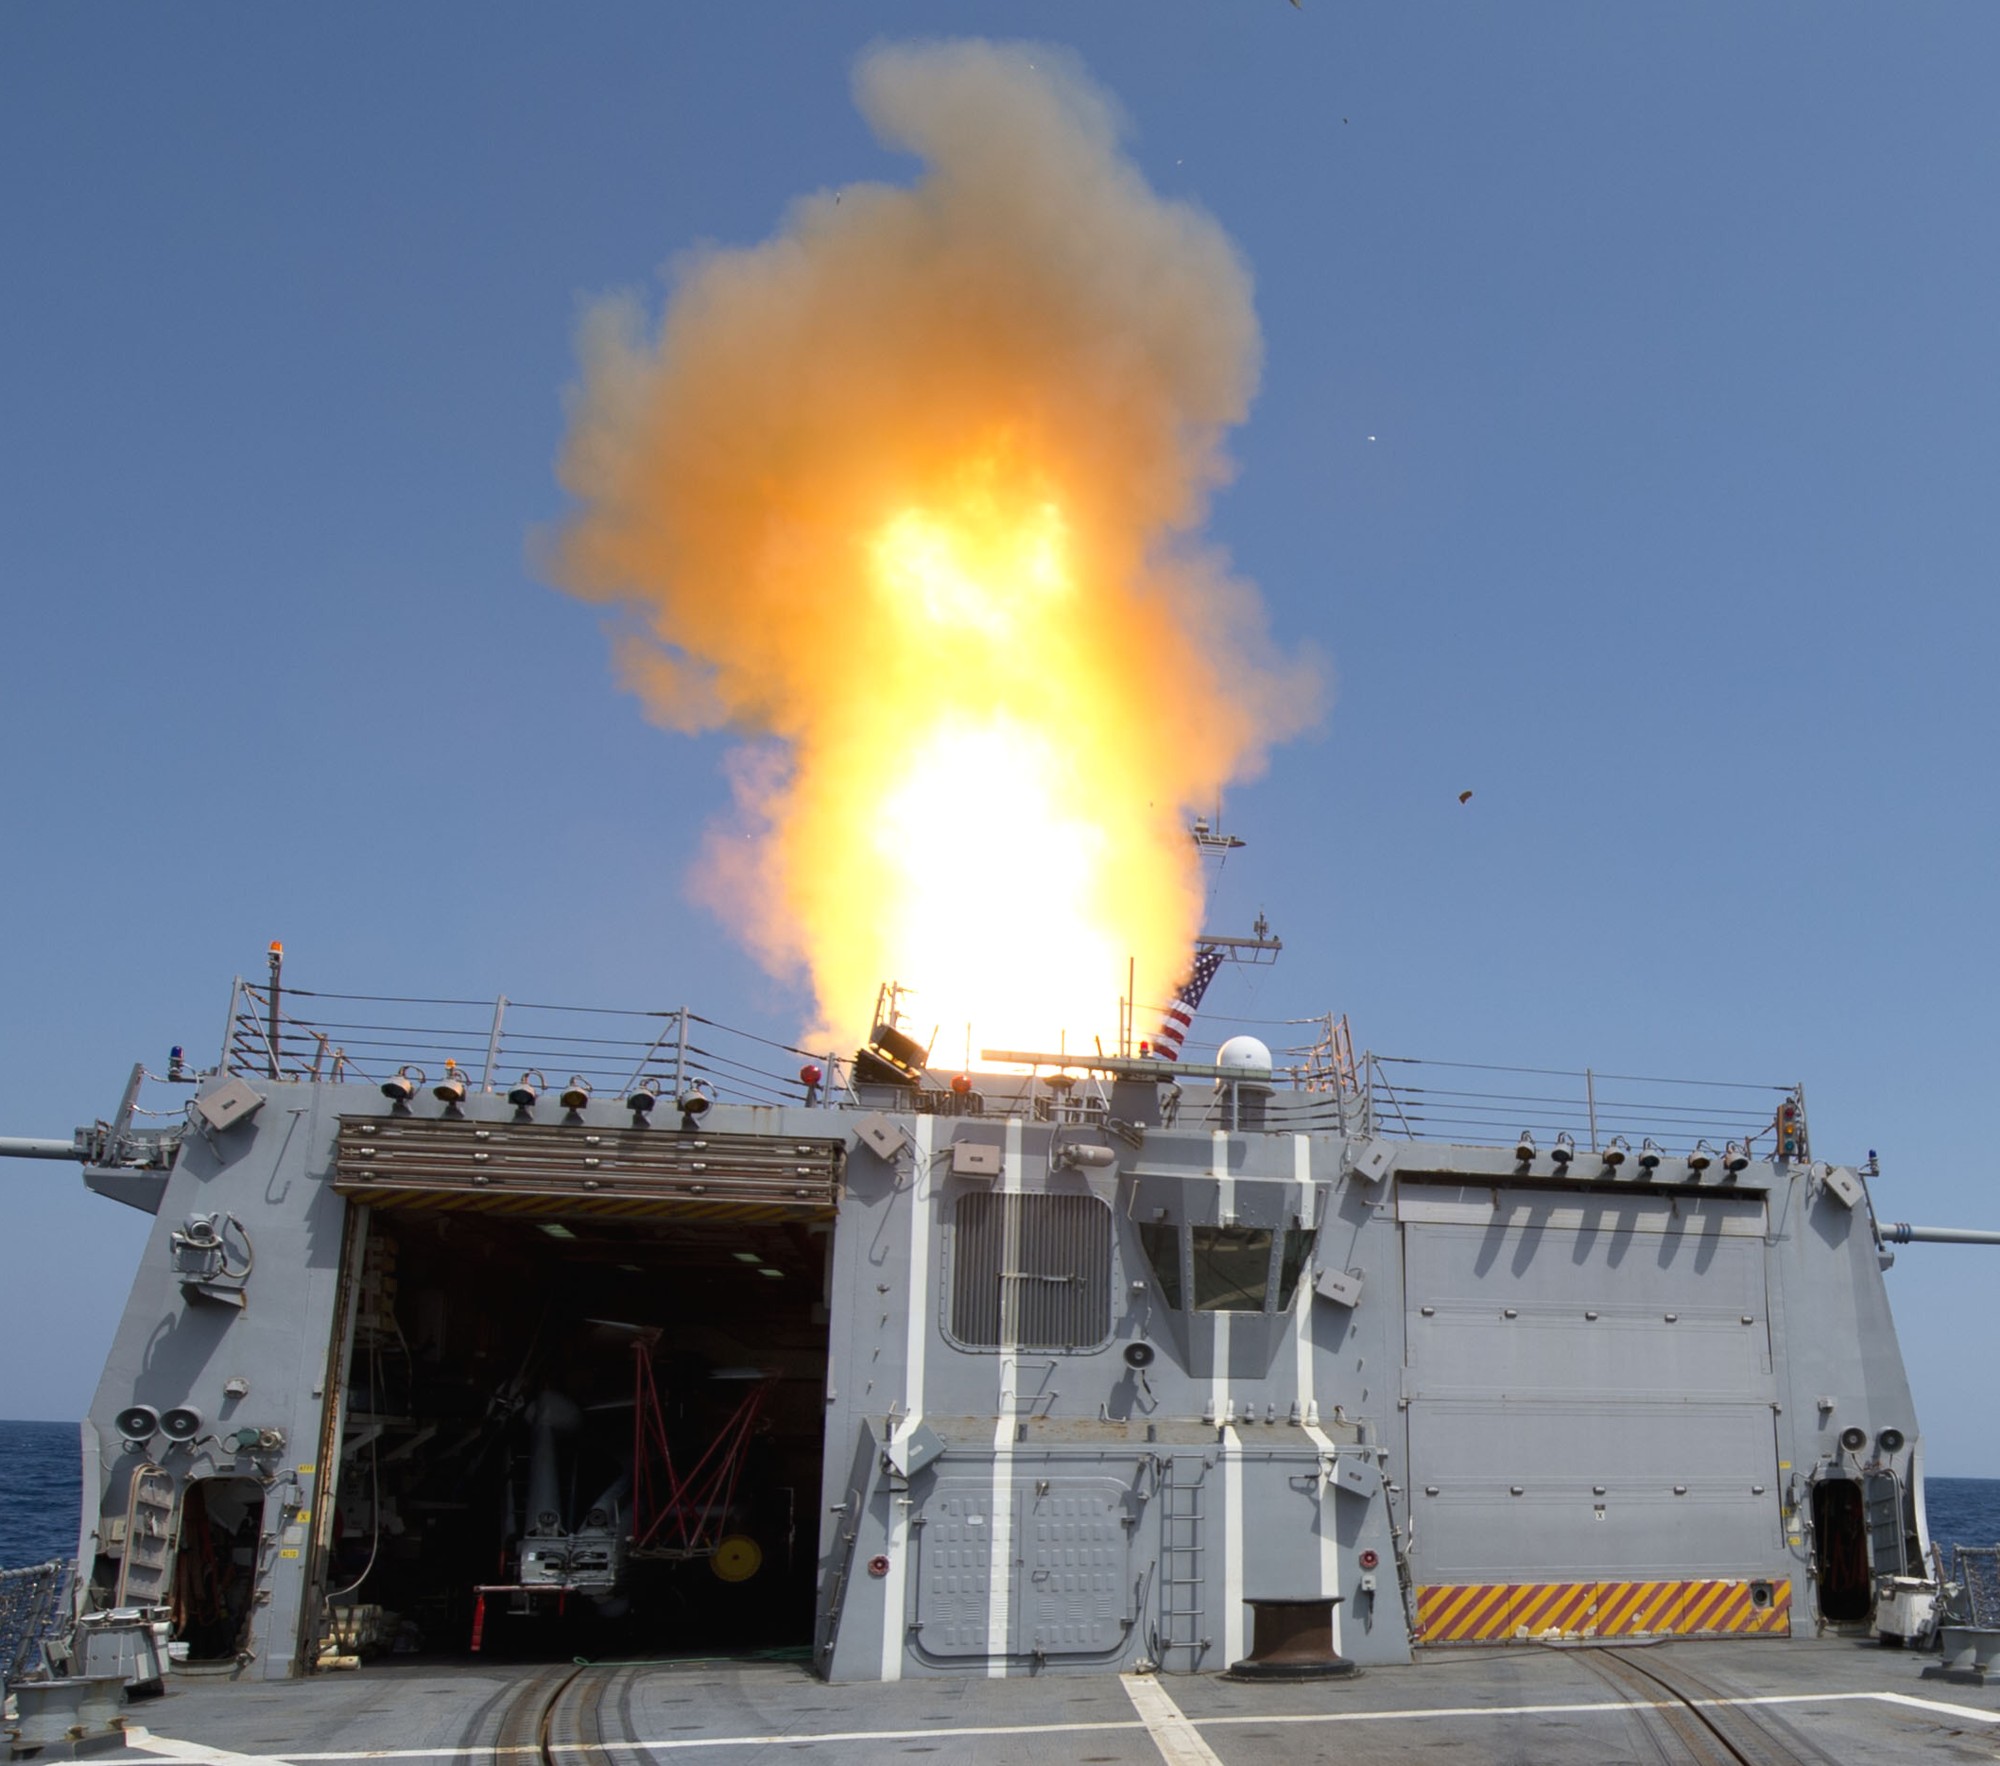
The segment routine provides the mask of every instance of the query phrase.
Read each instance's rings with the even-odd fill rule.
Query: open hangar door
[[[826,1282],[841,1153],[838,1143],[426,1119],[366,1118],[343,1123],[336,1186],[370,1210],[350,1263],[355,1289],[333,1528],[320,1578],[331,1607],[323,1652],[479,1650],[519,1655],[803,1646],[811,1640],[827,1357]]]

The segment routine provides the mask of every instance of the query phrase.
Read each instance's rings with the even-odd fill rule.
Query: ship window
[[[1195,1311],[1264,1311],[1269,1286],[1273,1235],[1270,1229],[1238,1227],[1193,1227],[1192,1232]]]
[[[1093,1195],[973,1192],[961,1196],[956,1204],[950,1331],[959,1344],[976,1348],[1017,1347],[1045,1350],[1096,1348],[1109,1338],[1111,1326],[1111,1210]]]
[[[1300,1276],[1311,1253],[1316,1234],[1313,1228],[1294,1228],[1286,1230],[1281,1257],[1277,1309],[1284,1312],[1290,1308]]]
[[[1141,1246],[1168,1307],[1179,1310],[1183,1303],[1180,1228],[1172,1223],[1148,1222],[1139,1224]]]

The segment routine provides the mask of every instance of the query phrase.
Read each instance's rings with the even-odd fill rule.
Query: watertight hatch
[[[844,1145],[836,1140],[645,1129],[607,1130],[567,1124],[497,1123],[445,1119],[343,1118],[336,1148],[335,1189],[370,1205],[453,1209],[525,1215],[572,1213],[713,1220],[831,1219],[837,1209]]]
[[[1016,1481],[1003,1509],[995,1510],[991,1477],[941,1479],[922,1505],[916,1627],[922,1650],[933,1657],[1102,1655],[1117,1649],[1137,1616],[1131,1609],[1130,1541],[1125,1486],[1113,1479],[1043,1478]]]
[[[1876,1577],[1908,1574],[1902,1482],[1892,1470],[1869,1471],[1863,1478],[1863,1498],[1868,1529],[1871,1566]]]

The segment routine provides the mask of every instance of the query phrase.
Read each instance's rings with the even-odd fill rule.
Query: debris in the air
[[[1458,795],[1458,800],[1461,805],[1465,804],[1475,795],[1471,789],[1461,791]]]
[[[1377,439],[1376,435],[1371,434],[1366,438],[1370,443],[1374,443]]]

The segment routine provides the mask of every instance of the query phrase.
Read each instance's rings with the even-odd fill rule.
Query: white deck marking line
[[[2000,1723],[2000,1712],[1903,1694],[1886,1692],[1866,1695],[1887,1702],[1962,1719],[1973,1720],[1989,1724]]]
[[[971,1737],[1078,1734],[1135,1730],[1152,1726],[1140,1720],[817,1732],[794,1730],[779,1733],[621,1741],[623,1747],[657,1753],[728,1747],[789,1747],[903,1741],[947,1735]],[[1636,1709],[1682,1709],[1680,1700],[1607,1700],[1601,1701],[1415,1708],[1295,1714],[1254,1714],[1183,1719],[1192,1729],[1248,1725],[1322,1725],[1451,1719],[1608,1714]],[[1844,1691],[1700,1699],[1696,1706],[1719,1708],[1876,1702],[1955,1718],[2000,1724],[2000,1712],[1883,1691]],[[432,1760],[541,1754],[537,1746],[288,1751],[283,1766],[309,1762]],[[130,1746],[213,1766],[275,1766],[269,1757],[241,1755],[155,1737],[134,1725],[126,1730]],[[550,1752],[588,1754],[602,1751],[602,1744],[555,1743]],[[1167,1696],[1155,1678],[1124,1676],[1129,1696],[1134,1680]]]
[[[193,1763],[197,1766],[288,1766],[288,1762],[270,1756],[245,1754],[155,1735],[141,1725],[127,1724],[124,1731],[126,1746],[169,1758]]]
[[[1654,1700],[1614,1700],[1505,1706],[1474,1706],[1294,1714],[1211,1716],[1196,1720],[1201,1728],[1259,1723],[1300,1725],[1408,1721],[1439,1718],[1498,1717],[1563,1714],[1597,1714],[1637,1709],[1684,1709],[1683,1701],[1676,1699]],[[1813,1695],[1774,1695],[1693,1700],[1696,1706],[1719,1707],[1849,1702],[1889,1696],[1869,1693],[1848,1692]]]
[[[1129,1674],[1121,1675],[1121,1683],[1167,1766],[1222,1766],[1222,1762],[1156,1678]]]
[[[725,1747],[796,1747],[815,1743],[833,1745],[930,1739],[942,1735],[969,1737],[1076,1734],[1142,1730],[1146,1725],[1136,1719],[1045,1724],[932,1727],[920,1729],[866,1730],[815,1733],[796,1730],[764,1734],[619,1741],[612,1745],[634,1751],[668,1752]],[[533,1743],[507,1746],[458,1747],[303,1753],[289,1755],[288,1762],[444,1759],[476,1755],[480,1757],[542,1756],[542,1749]],[[605,1743],[551,1743],[550,1753],[602,1754]]]
[[[919,1116],[915,1124],[911,1211],[910,1275],[906,1325],[904,1400],[908,1412],[891,1437],[905,1443],[923,1419],[931,1283],[929,1278],[930,1222],[934,1117]],[[901,1678],[907,1631],[907,1579],[910,1511],[906,1493],[899,1497],[892,1489],[888,1546],[889,1572],[884,1581],[880,1671],[884,1682]]]

